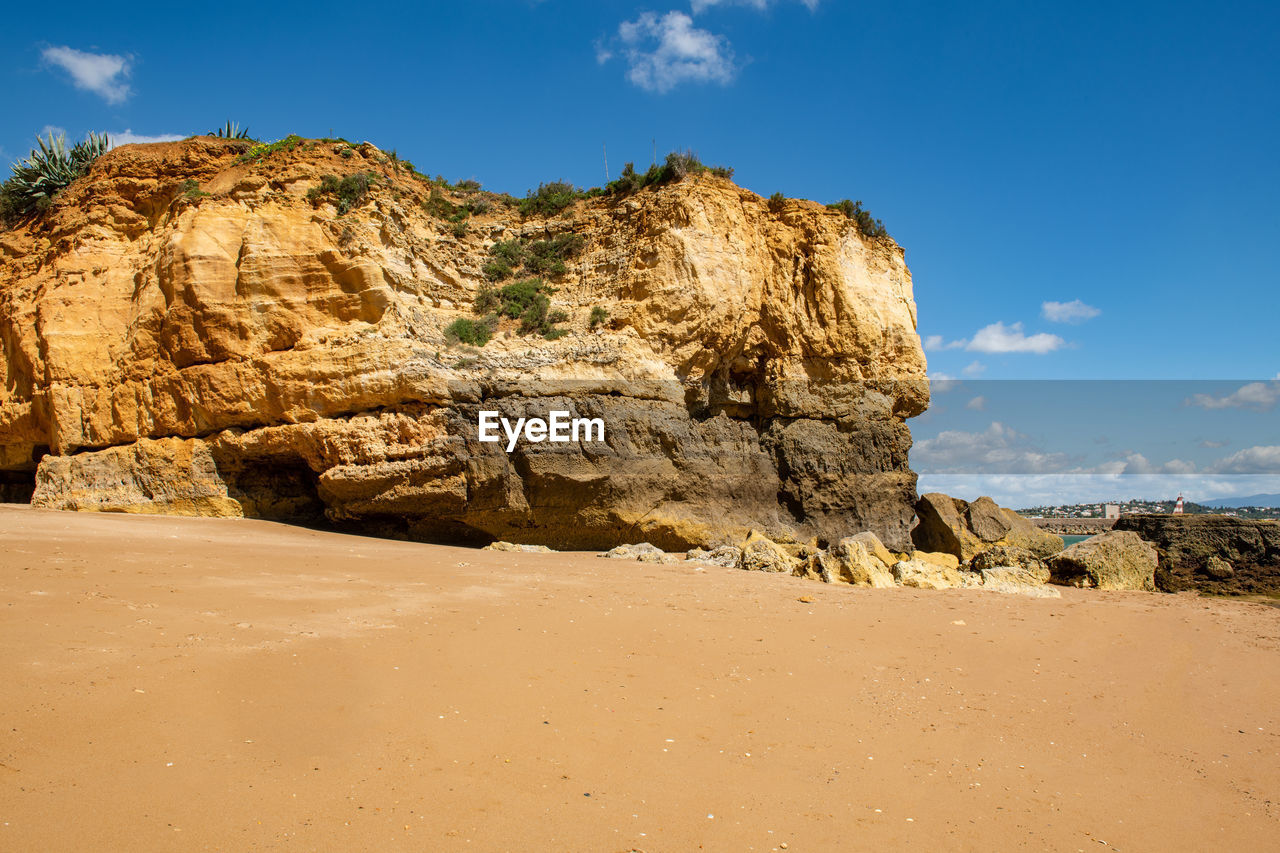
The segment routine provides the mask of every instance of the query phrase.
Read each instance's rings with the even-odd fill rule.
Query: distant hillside
[[[1257,494],[1248,496],[1224,498],[1202,501],[1203,505],[1214,508],[1255,506],[1260,507],[1280,507],[1280,494]]]

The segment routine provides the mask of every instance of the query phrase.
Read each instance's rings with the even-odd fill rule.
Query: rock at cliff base
[[[840,541],[849,541],[861,543],[871,555],[882,562],[886,568],[897,562],[897,558],[892,554],[875,533],[868,531],[864,531]]]
[[[553,549],[546,546],[538,545],[518,544],[505,541],[496,541],[484,547],[482,550],[505,552],[534,553],[554,553]]]
[[[1042,566],[1042,571],[1015,566],[984,568],[977,573],[981,579],[981,589],[1008,594],[1018,594],[1032,597],[1061,598],[1061,592],[1055,588],[1046,584],[1050,573]]]
[[[618,546],[599,556],[612,559],[619,559],[632,560],[645,563],[664,564],[674,564],[684,561],[679,555],[667,553],[648,542],[635,544],[626,544]]]
[[[782,545],[770,539],[757,531],[752,531],[741,547],[742,555],[739,567],[745,570],[793,574],[802,567],[803,561],[791,553]]]
[[[969,562],[968,567],[970,571],[980,572],[987,569],[1014,567],[1021,569],[1031,578],[1038,578],[1038,583],[1043,584],[1049,581],[1050,573],[1045,563],[1032,552],[1028,550],[1011,546],[994,546],[975,555]]]
[[[957,569],[934,562],[914,558],[910,560],[895,563],[891,570],[894,578],[901,586],[936,590],[957,588],[965,585],[965,579]]]
[[[1109,531],[1077,543],[1047,561],[1052,583],[1081,587],[1093,587],[1106,590],[1155,590],[1154,576],[1157,564],[1156,551],[1134,533],[1127,531]]]
[[[835,569],[831,573],[833,579],[857,586],[880,588],[890,588],[896,585],[889,565],[875,553],[875,546],[879,541],[869,542],[865,535],[860,534],[853,537],[846,537],[831,548],[826,560]],[[887,549],[880,545],[879,551],[884,552],[888,558]]]
[[[910,559],[926,562],[948,569],[958,569],[961,563],[960,559],[953,554],[942,552],[918,551],[912,553]]]
[[[714,566],[729,568],[735,568],[741,563],[742,549],[729,545],[723,545],[708,551],[698,548],[690,550],[685,556],[688,561]]]
[[[912,539],[919,550],[954,554],[961,562],[967,562],[979,553],[995,545],[1009,546],[1024,549],[1042,558],[1063,550],[1062,537],[1039,530],[1031,521],[1010,510],[1000,507],[988,497],[983,497],[971,503],[939,493],[929,493],[922,496],[916,504],[918,522],[912,531]]]

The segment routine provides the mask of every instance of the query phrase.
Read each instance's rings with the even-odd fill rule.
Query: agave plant
[[[22,218],[36,214],[47,208],[56,194],[87,171],[91,163],[110,148],[108,136],[90,133],[87,139],[68,149],[63,135],[55,137],[51,131],[47,141],[37,137],[38,149],[33,149],[28,157],[12,164],[12,174],[0,190],[0,214],[6,219]]]
[[[219,138],[234,139],[249,139],[248,128],[241,129],[238,124],[228,120],[224,127],[211,131],[208,135]]]

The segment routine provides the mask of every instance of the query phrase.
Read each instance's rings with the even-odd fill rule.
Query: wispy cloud
[[[1171,499],[1181,492],[1191,501],[1280,491],[1280,477],[1272,475],[1155,475],[1082,473],[1060,474],[922,474],[917,485],[921,493],[936,491],[970,499],[988,494],[1002,505],[1016,508],[1033,506],[1137,499]]]
[[[984,411],[986,407],[986,398],[980,395],[972,398],[966,403],[965,407],[970,410],[977,411]]]
[[[986,371],[986,366],[979,361],[975,360],[965,367],[962,371],[963,374],[970,377],[975,377],[979,376]]]
[[[931,393],[947,393],[954,389],[960,385],[960,380],[944,372],[933,372],[928,375]]]
[[[1048,453],[1033,445],[1028,437],[994,420],[984,432],[944,431],[933,438],[917,441],[910,452],[911,464],[914,469],[923,473],[961,473],[968,472],[989,474],[1002,473],[1036,474],[1063,471],[1072,461],[1065,453]]]
[[[76,87],[99,95],[112,104],[121,103],[129,97],[131,90],[125,81],[130,75],[132,63],[131,57],[109,54],[98,54],[82,51],[66,46],[52,46],[44,49],[41,54],[44,62],[67,71]]]
[[[1096,317],[1102,313],[1100,309],[1089,305],[1077,299],[1069,302],[1046,301],[1042,305],[1042,314],[1045,319],[1051,322],[1073,324],[1079,324]]]
[[[912,467],[922,474],[1027,475],[1099,476],[1110,477],[1158,476],[1172,477],[1247,475],[1256,476],[1280,474],[1280,445],[1252,446],[1215,460],[1198,464],[1192,461],[1174,458],[1159,463],[1132,449],[1122,451],[1102,461],[1085,464],[1083,459],[1058,452],[1047,451],[1025,435],[999,421],[992,421],[986,430],[979,432],[945,430],[930,438],[918,440],[910,452]],[[983,397],[974,397],[965,407],[981,411],[985,405]]]
[[[1192,405],[1211,410],[1234,408],[1266,411],[1275,407],[1280,400],[1280,373],[1275,380],[1248,383],[1230,394],[1219,397],[1207,394],[1196,394],[1185,401],[1186,405]]]
[[[1013,353],[1024,353],[1045,354],[1061,348],[1067,343],[1059,336],[1046,333],[1026,335],[1020,322],[1007,326],[1002,322],[997,322],[980,329],[965,346],[965,350],[992,354]]]
[[[725,38],[694,26],[691,16],[677,11],[671,11],[661,16],[648,12],[641,14],[636,20],[623,22],[618,29],[617,50],[628,64],[627,79],[644,90],[665,93],[686,82],[726,85],[733,80],[737,70],[730,44]],[[596,46],[597,60],[602,63],[609,61],[616,53],[611,45],[601,43]]]
[[[107,135],[112,148],[133,143],[147,143],[177,141],[185,138],[191,134],[166,134],[150,135],[134,134],[129,128],[124,131],[117,133],[108,132]]]
[[[739,5],[751,7],[759,11],[766,11],[776,0],[691,0],[691,7],[694,14],[699,14],[712,7],[717,6]],[[801,0],[799,1],[811,11],[816,10],[820,0]]]
[[[946,341],[942,335],[931,335],[924,337],[923,346],[926,351],[940,351],[964,348],[968,342],[963,339],[951,341]]]

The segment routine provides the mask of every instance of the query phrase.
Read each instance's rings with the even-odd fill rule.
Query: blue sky
[[[647,163],[651,149],[693,148],[709,163],[730,165],[747,188],[827,201],[860,198],[907,250],[932,374],[969,380],[1056,379],[1266,380],[1280,375],[1276,328],[1280,275],[1280,6],[1274,3],[1091,2],[853,3],[836,0],[693,0],[638,3],[479,0],[471,3],[63,4],[55,15],[31,3],[8,9],[0,43],[5,112],[0,147],[4,164],[24,154],[45,127],[147,137],[200,133],[233,118],[261,137],[339,135],[393,149],[423,169],[520,195],[543,180],[565,179],[586,187],[604,181],[603,144],[614,175],[626,159]],[[1022,435],[1037,436],[1043,412],[1009,411],[998,422]],[[936,417],[912,426],[923,440],[954,426]],[[995,417],[964,428],[985,435]],[[1258,447],[1280,446],[1278,429]]]

